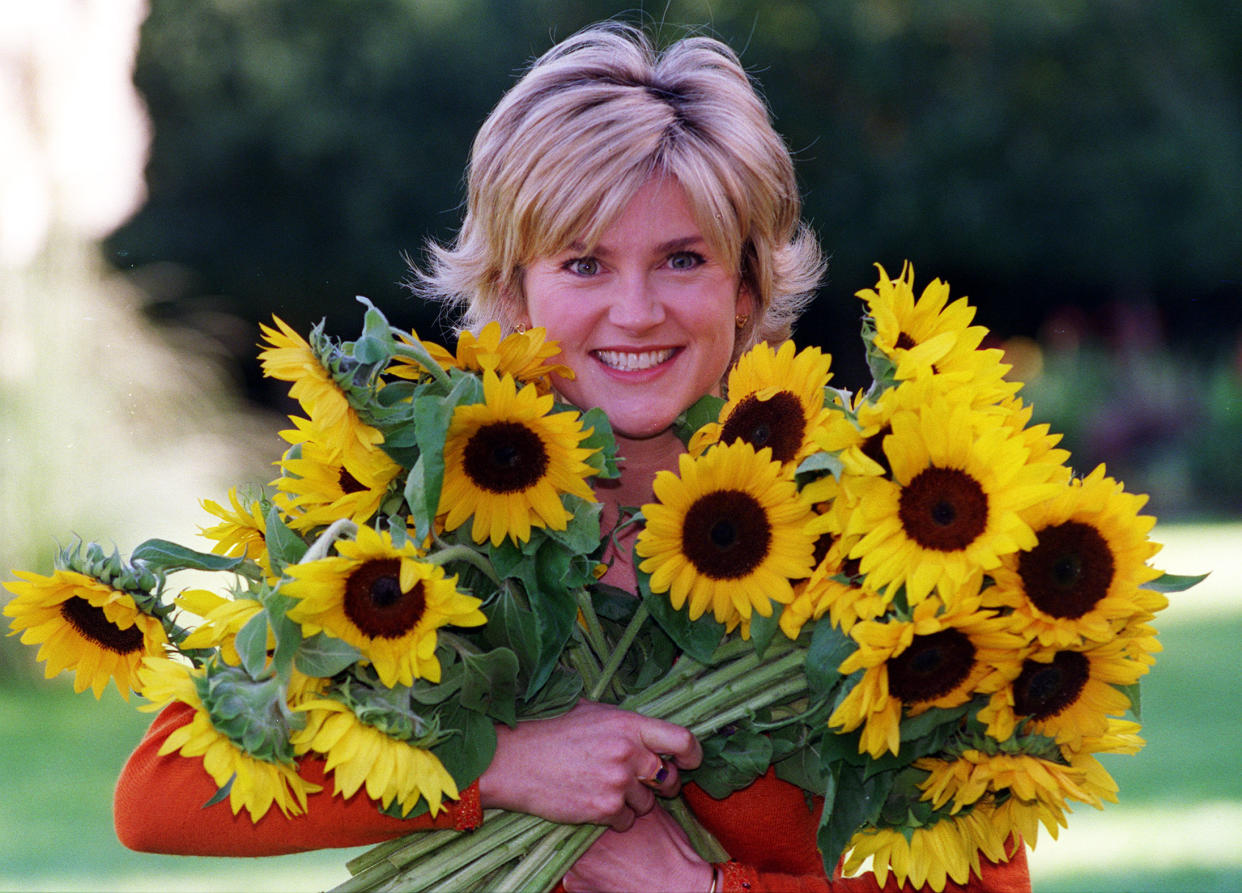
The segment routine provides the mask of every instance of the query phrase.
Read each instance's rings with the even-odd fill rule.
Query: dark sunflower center
[[[901,332],[896,340],[895,347],[899,349],[903,349],[907,350],[912,349],[917,346],[917,345],[913,338],[905,332]]]
[[[342,466],[338,476],[338,485],[342,493],[346,495],[364,491],[368,488],[359,481]]]
[[[957,629],[948,629],[928,635],[915,636],[911,646],[902,653],[888,661],[889,692],[903,702],[910,704],[933,700],[950,693],[967,678],[974,663],[975,649],[967,636]]]
[[[885,475],[891,477],[892,471],[883,447],[884,438],[891,433],[891,427],[885,425],[881,430],[864,441],[860,451],[881,466]]]
[[[393,558],[370,560],[360,565],[351,572],[346,582],[343,605],[344,614],[368,638],[400,638],[415,628],[425,611],[426,604],[423,583],[420,579],[411,590],[402,591],[399,580],[400,559]]]
[[[1079,652],[1062,651],[1057,653],[1051,663],[1043,663],[1030,660],[1025,661],[1021,673],[1013,685],[1014,693],[1014,709],[1017,714],[1039,720],[1055,716],[1077,701],[1089,677],[1090,671],[1088,658]]]
[[[761,565],[768,553],[772,535],[768,517],[761,504],[749,494],[739,490],[718,490],[703,495],[692,504],[685,516],[682,528],[682,552],[699,572],[712,579],[738,579],[746,576]]]
[[[782,390],[763,401],[753,394],[744,398],[731,413],[722,428],[720,441],[727,444],[740,440],[748,442],[757,450],[767,447],[771,448],[773,459],[779,462],[789,462],[795,458],[802,444],[806,423],[802,403],[794,394]]]
[[[830,533],[825,533],[818,536],[814,544],[813,555],[814,567],[817,567],[823,563],[837,538],[836,536]]]
[[[1043,612],[1058,618],[1077,619],[1089,612],[1106,596],[1114,576],[1115,566],[1113,555],[1103,536],[1091,525],[1074,521],[1069,521],[1043,529],[1038,534],[1038,543],[1034,549],[1020,555],[1018,568],[1027,596]]]
[[[902,490],[899,500],[899,517],[906,535],[924,548],[947,552],[964,549],[978,538],[986,528],[988,517],[988,499],[979,482],[962,470],[932,466],[917,474]]]
[[[465,472],[476,486],[491,493],[512,493],[530,488],[542,479],[549,465],[549,457],[541,439],[529,427],[517,422],[494,422],[480,427],[469,440],[464,451]]]
[[[61,603],[60,611],[63,618],[84,638],[105,649],[121,655],[135,654],[142,650],[144,638],[141,630],[136,624],[128,628],[122,629],[108,619],[102,608],[93,605],[87,600],[77,596],[72,596]]]

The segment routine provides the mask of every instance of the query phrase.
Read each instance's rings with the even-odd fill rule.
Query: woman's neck
[[[653,481],[658,472],[664,470],[675,471],[684,446],[670,430],[650,438],[634,439],[617,436],[620,478],[596,482],[595,492],[603,506],[601,529],[604,536],[611,536],[618,523],[624,519],[624,509],[637,508],[653,500]],[[610,565],[604,581],[629,591],[635,591],[636,585],[631,558],[633,541],[638,529],[629,525],[614,539],[605,553],[604,561]]]

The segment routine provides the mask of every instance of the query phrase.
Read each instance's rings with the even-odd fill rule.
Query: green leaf
[[[703,743],[704,756],[702,765],[686,775],[714,798],[721,799],[733,792],[748,786],[766,772],[772,761],[773,745],[771,739],[748,729],[739,729],[729,734],[716,734]]]
[[[299,671],[309,676],[327,678],[332,676],[361,659],[363,655],[355,647],[344,641],[322,633],[318,633],[304,640],[296,653],[295,663]]]
[[[571,515],[565,530],[543,529],[548,538],[561,545],[571,553],[583,555],[592,554],[600,548],[601,538],[599,519],[602,509],[601,503],[589,502],[572,494],[565,494],[562,498],[566,509]]]
[[[266,664],[267,650],[268,619],[266,611],[261,611],[250,618],[238,632],[235,638],[235,645],[243,667],[249,675],[256,678],[260,676]]]
[[[666,594],[653,594],[650,589],[650,575],[642,571],[636,561],[635,568],[640,594],[652,617],[677,645],[684,652],[699,663],[710,664],[715,650],[725,633],[724,625],[715,621],[709,614],[705,614],[695,621],[690,621],[687,611],[674,609]]]
[[[522,584],[514,580],[507,580],[492,600],[485,603],[482,608],[489,621],[481,629],[482,638],[493,648],[507,647],[517,657],[522,675],[528,679],[533,675],[539,658],[539,636],[536,621],[532,612],[521,604],[514,589]]]
[[[420,540],[429,535],[438,508],[444,473],[444,445],[454,409],[478,388],[478,381],[472,377],[460,377],[446,397],[428,394],[418,397],[413,404],[414,433],[420,449],[419,457],[408,477],[405,494],[415,526],[415,536]]]
[[[265,540],[273,573],[282,575],[286,566],[299,562],[308,549],[308,545],[299,535],[286,525],[277,506],[272,506],[267,513],[265,521]]]
[[[771,603],[772,609],[770,615],[766,617],[756,611],[752,612],[750,627],[750,637],[757,656],[762,658],[768,647],[779,629],[779,620],[784,607],[776,603]]]
[[[1159,577],[1144,584],[1140,588],[1151,590],[1163,593],[1173,593],[1185,591],[1201,582],[1209,576],[1211,572],[1198,575],[1175,575],[1164,573]]]
[[[604,411],[597,406],[582,414],[582,427],[591,429],[591,434],[580,443],[582,447],[597,450],[586,460],[595,470],[595,476],[602,479],[612,479],[620,476],[617,460],[617,446],[611,425]]]
[[[806,659],[806,669],[809,687],[812,693],[826,695],[841,679],[839,668],[842,662],[857,649],[857,643],[846,634],[829,623],[821,622],[815,625]]]
[[[149,539],[139,545],[131,555],[131,562],[142,562],[152,572],[166,574],[181,570],[220,571],[230,571],[239,566],[244,560],[240,557],[230,557],[201,552],[161,539]]]
[[[1130,700],[1129,712],[1134,716],[1135,720],[1141,720],[1141,708],[1140,683],[1136,682],[1132,684],[1121,686],[1115,686]]]
[[[457,704],[449,704],[439,714],[441,730],[455,732],[444,741],[430,749],[441,761],[460,789],[464,789],[481,775],[491,763],[495,753],[497,737],[494,723],[486,716]]]
[[[461,692],[461,705],[513,726],[517,723],[516,705],[519,664],[513,652],[507,649],[498,649],[479,655],[465,653],[461,655],[466,671]]]
[[[824,451],[820,451],[812,454],[804,459],[796,469],[796,475],[805,475],[811,473],[819,475],[830,473],[839,480],[844,470],[844,465],[838,454]]]
[[[861,770],[853,766],[838,764],[835,768],[825,793],[825,803],[817,835],[817,842],[827,871],[832,875],[849,841],[858,829],[874,819],[883,807],[884,797],[879,796],[882,786],[881,782],[870,783],[863,780]]]
[[[827,789],[831,774],[823,742],[825,736],[832,736],[832,732],[821,732],[794,749],[787,757],[774,764],[775,773],[778,778],[798,786],[809,792],[820,794]]]
[[[207,808],[222,802],[229,796],[231,789],[237,777],[236,773],[233,773],[225,784],[219,788],[215,794],[207,801],[203,804],[201,808]]]
[[[701,397],[681,414],[674,422],[674,432],[683,443],[688,445],[690,440],[699,429],[708,424],[717,422],[721,408],[725,405],[726,401],[718,396],[708,394]]]
[[[301,625],[287,618],[287,611],[298,600],[275,592],[264,599],[270,624],[275,640],[275,649],[273,655],[273,665],[282,678],[288,679],[296,653],[303,640]]]

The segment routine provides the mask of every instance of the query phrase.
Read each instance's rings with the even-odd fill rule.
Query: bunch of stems
[[[442,830],[416,833],[378,846],[347,863],[353,876],[331,893],[379,893],[383,891],[550,891],[606,828],[599,825],[562,825],[534,815],[487,810],[481,828],[465,832]],[[752,643],[731,638],[721,644],[706,665],[683,655],[665,677],[640,692],[622,699],[618,706],[686,727],[701,739],[762,709],[806,695],[805,650],[789,641],[774,641],[762,658],[756,656]],[[592,646],[576,654],[575,665],[583,674],[588,694],[596,698],[612,688],[616,669],[647,613],[641,608],[614,648],[607,648],[590,611],[584,613],[587,621],[584,637]],[[700,854],[711,862],[728,858],[717,842],[699,826],[679,797],[665,802],[670,813],[683,825]]]

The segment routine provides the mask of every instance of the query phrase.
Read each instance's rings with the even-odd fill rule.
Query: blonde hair
[[[684,189],[703,237],[739,275],[753,302],[754,314],[740,330],[735,355],[759,341],[783,341],[822,276],[824,265],[817,241],[801,219],[801,205],[789,151],[770,123],[768,111],[734,52],[720,41],[700,36],[686,37],[657,54],[644,32],[621,23],[604,23],[571,36],[539,58],[491,112],[476,137],[467,174],[468,200],[463,226],[451,247],[430,244],[430,270],[419,275],[418,290],[462,310],[462,326],[475,329],[494,318],[511,331],[524,311],[523,268],[536,258],[559,252],[576,241],[592,247],[642,186],[655,174],[675,177]]]

